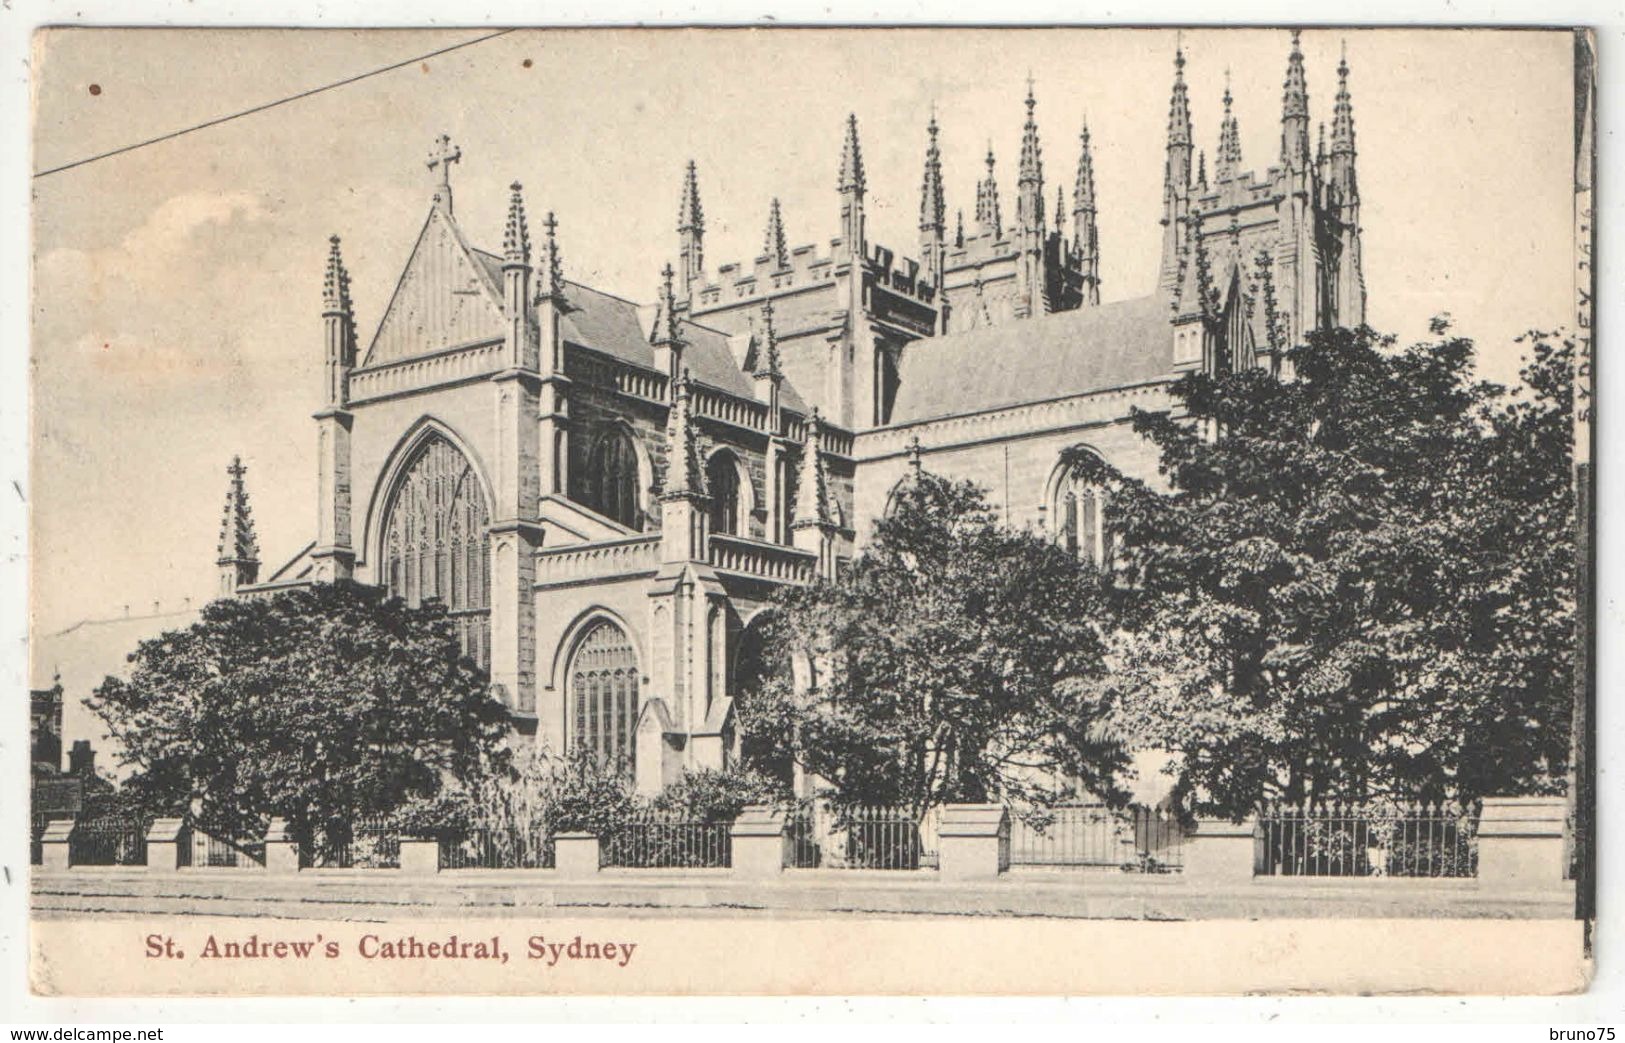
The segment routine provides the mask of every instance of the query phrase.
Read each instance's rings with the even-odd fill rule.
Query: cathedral
[[[836,187],[837,228],[827,247],[788,244],[775,202],[759,257],[708,267],[700,172],[691,161],[682,174],[675,249],[653,304],[638,304],[569,279],[553,215],[533,226],[515,182],[498,251],[479,248],[456,219],[450,173],[461,152],[443,135],[430,154],[434,197],[377,328],[363,346],[338,237],[331,239],[323,292],[325,378],[317,425],[319,500],[315,537],[290,561],[262,578],[242,468],[234,462],[218,558],[221,596],[254,596],[338,579],[382,586],[411,603],[441,598],[519,732],[556,750],[587,748],[626,768],[640,791],[654,792],[687,771],[729,766],[741,747],[736,712],[762,670],[762,623],[781,587],[837,578],[894,492],[920,468],[980,484],[1007,524],[1043,532],[1081,555],[1103,556],[1102,495],[1061,464],[1062,452],[1081,445],[1127,473],[1155,480],[1156,456],[1129,426],[1131,409],[1170,409],[1169,383],[1187,370],[1285,366],[1284,349],[1311,329],[1364,323],[1355,139],[1346,60],[1340,63],[1331,129],[1312,143],[1305,66],[1294,32],[1286,64],[1279,153],[1262,173],[1244,169],[1228,88],[1212,169],[1194,149],[1182,50],[1176,50],[1167,127],[1158,282],[1143,296],[1102,303],[1091,135],[1082,127],[1069,215],[1063,186],[1048,213],[1036,99],[1029,81],[1013,211],[1006,220],[991,152],[970,225],[947,219],[935,114],[926,128],[916,258],[870,239],[859,119],[846,117]]]

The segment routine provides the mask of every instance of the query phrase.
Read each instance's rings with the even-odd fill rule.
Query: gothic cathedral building
[[[774,202],[762,253],[749,262],[707,267],[699,171],[683,171],[675,251],[653,304],[638,304],[569,279],[551,213],[534,232],[516,182],[498,252],[478,248],[456,218],[449,170],[461,153],[443,136],[429,158],[437,189],[387,308],[363,351],[338,237],[332,238],[324,285],[324,401],[316,415],[320,517],[312,542],[262,581],[241,467],[234,463],[218,559],[222,595],[251,596],[340,579],[382,586],[410,602],[441,598],[519,731],[556,750],[588,748],[625,767],[642,791],[657,790],[687,770],[728,766],[741,748],[736,712],[762,670],[762,624],[778,589],[837,577],[898,485],[920,468],[978,482],[1009,525],[1044,531],[1081,554],[1102,555],[1101,496],[1061,464],[1062,451],[1082,445],[1129,474],[1155,479],[1156,459],[1128,424],[1131,408],[1170,409],[1169,382],[1189,370],[1284,366],[1283,350],[1311,329],[1364,323],[1355,139],[1346,60],[1340,64],[1330,137],[1312,146],[1305,66],[1294,32],[1286,72],[1279,156],[1261,175],[1244,169],[1228,88],[1212,171],[1194,151],[1182,51],[1176,52],[1167,134],[1159,279],[1148,295],[1102,303],[1092,142],[1084,126],[1068,215],[1064,189],[1048,214],[1036,103],[1029,82],[1014,214],[1004,219],[991,153],[970,226],[948,226],[935,115],[927,128],[916,259],[871,240],[865,223],[866,175],[856,115],[847,117],[836,185],[839,226],[827,249],[789,245]]]

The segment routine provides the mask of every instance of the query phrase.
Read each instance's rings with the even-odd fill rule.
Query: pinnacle
[[[529,264],[531,247],[522,196],[522,185],[516,181],[510,184],[510,202],[504,236],[504,260],[509,264]]]
[[[843,146],[840,176],[838,189],[842,192],[853,192],[860,196],[864,193],[866,186],[865,173],[858,136],[858,125],[855,113],[849,113]]]

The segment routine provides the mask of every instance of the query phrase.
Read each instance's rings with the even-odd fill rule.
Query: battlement
[[[789,267],[780,268],[771,254],[764,254],[757,257],[749,268],[739,262],[724,264],[718,268],[716,281],[697,287],[694,296],[695,303],[702,308],[725,305],[741,299],[828,282],[834,277],[836,258],[841,252],[841,240],[834,239],[829,255],[819,256],[815,243],[798,246],[789,251]]]
[[[831,249],[827,255],[819,255],[816,244],[806,244],[790,249],[788,267],[779,267],[771,254],[759,255],[749,267],[736,262],[719,265],[716,281],[697,287],[693,299],[697,309],[724,307],[735,302],[830,282],[846,256],[843,240],[838,237],[831,240]],[[921,264],[918,260],[906,257],[899,259],[893,250],[879,244],[870,244],[865,263],[878,284],[921,303],[930,304],[935,300],[935,288],[920,279]]]

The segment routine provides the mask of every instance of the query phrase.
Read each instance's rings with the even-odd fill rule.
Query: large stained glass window
[[[633,733],[637,722],[638,704],[638,667],[635,652],[626,633],[618,626],[605,619],[593,624],[579,642],[571,662],[568,678],[570,703],[573,713],[570,740],[571,748],[591,750],[603,765],[631,774],[635,766],[635,745]]]
[[[389,592],[415,606],[435,597],[444,602],[457,624],[464,652],[484,667],[490,664],[490,580],[487,529],[490,514],[482,488],[468,460],[445,438],[432,434],[418,446],[392,491],[385,519],[383,544],[384,576]]]

